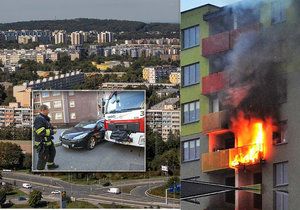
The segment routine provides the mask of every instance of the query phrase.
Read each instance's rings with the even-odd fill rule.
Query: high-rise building
[[[300,134],[299,130],[299,87],[300,71],[295,65],[297,59],[293,59],[293,53],[286,53],[296,45],[289,42],[295,30],[286,30],[292,28],[298,28],[299,16],[297,16],[300,2],[283,0],[267,1],[252,1],[248,0],[231,5],[219,7],[209,4],[181,12],[182,49],[181,54],[182,82],[180,91],[182,116],[181,131],[181,161],[182,195],[181,209],[193,210],[216,209],[243,209],[252,210],[263,209],[286,210],[299,208],[300,186],[298,180],[300,173],[300,163],[298,159],[300,144],[297,138]],[[276,97],[272,100],[273,92],[283,92],[283,97]],[[279,107],[279,110],[271,109],[259,110],[266,106],[273,107]],[[265,85],[254,89],[266,79]],[[261,97],[267,88],[271,92]],[[273,120],[270,116],[277,115],[277,121]],[[250,78],[253,83],[245,85]],[[288,58],[288,63],[280,58]],[[278,80],[282,88],[278,88]],[[243,80],[236,80],[242,76]],[[278,68],[282,73],[278,74]],[[248,99],[253,101],[244,101]]]
[[[31,127],[32,115],[31,108],[28,108],[20,107],[18,103],[9,103],[9,106],[0,106],[0,127],[5,126],[24,127]]]
[[[161,82],[165,80],[169,80],[169,75],[173,72],[178,72],[178,68],[174,66],[170,66],[166,65],[166,66],[145,67],[143,70],[143,79],[149,82],[150,83],[154,83]]]
[[[106,31],[104,32],[100,32],[97,37],[98,41],[98,43],[110,43],[114,41],[113,38],[114,40],[113,33],[111,32]]]
[[[66,44],[67,42],[67,35],[66,31],[65,31],[59,30],[61,31],[55,31],[53,32],[54,40],[55,44]]]
[[[180,108],[178,107],[179,103],[179,98],[169,98],[153,106],[149,109],[147,111],[147,126],[154,131],[159,133],[164,141],[167,141],[170,133],[175,134],[175,133],[179,134],[180,128]]]
[[[71,35],[71,44],[74,45],[83,45],[84,41],[84,37],[82,32],[79,32],[75,31],[77,32],[72,32]]]

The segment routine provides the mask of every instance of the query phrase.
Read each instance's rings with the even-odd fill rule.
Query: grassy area
[[[7,194],[7,198],[9,199],[13,197],[25,196],[26,194],[26,193],[16,188],[14,190],[8,193]]]
[[[124,193],[128,193],[129,194],[131,190],[132,190],[137,187],[135,186],[137,185],[132,185],[128,186],[122,186],[121,188],[121,192]]]
[[[154,188],[148,191],[150,195],[152,195],[164,197],[166,196],[165,193],[165,188],[166,190],[165,186],[159,186],[161,187]],[[170,198],[174,198],[174,193],[172,193],[168,192],[168,197]],[[175,193],[175,198],[178,199],[180,198],[180,194],[179,193]]]
[[[53,209],[57,209],[61,207],[60,206],[58,202],[51,202],[47,203],[47,205],[40,207],[39,208]],[[13,208],[28,208],[26,209],[31,208],[33,207],[30,207],[28,203],[23,203],[25,204],[15,204],[12,206],[10,207]]]
[[[114,203],[108,204],[103,203],[99,203],[99,204],[101,207],[102,208],[112,208],[116,209],[114,208],[123,209],[121,208],[126,209],[130,209],[134,207],[132,207],[123,205],[119,205]]]
[[[98,207],[88,202],[84,201],[76,201],[68,203],[67,208],[77,208],[75,209],[82,208],[98,208]]]

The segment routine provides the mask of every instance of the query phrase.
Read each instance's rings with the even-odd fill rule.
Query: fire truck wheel
[[[96,139],[93,135],[87,142],[87,149],[90,150],[94,149],[96,144]]]

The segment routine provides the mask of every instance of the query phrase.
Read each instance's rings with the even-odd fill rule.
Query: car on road
[[[98,120],[93,120],[81,122],[75,126],[62,132],[60,136],[60,140],[62,144],[63,147],[68,148],[85,148],[89,150],[90,150],[94,149],[97,143],[104,141],[105,131],[104,125],[104,121],[105,120],[102,119]]]
[[[52,194],[60,194],[62,192],[58,190],[55,190],[50,193]]]
[[[19,196],[18,199],[18,201],[23,201],[28,200],[23,196]]]
[[[9,169],[4,169],[1,171],[6,172],[11,172],[13,170]]]
[[[109,192],[107,193],[117,194],[121,193],[119,188],[114,188],[116,187],[112,188],[109,188],[107,192]]]
[[[23,188],[29,189],[32,188],[32,185],[28,183],[24,183],[22,184]]]

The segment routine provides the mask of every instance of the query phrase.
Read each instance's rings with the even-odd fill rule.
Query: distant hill
[[[20,30],[24,29],[31,30],[37,29],[46,30],[65,30],[69,32],[81,30],[86,31],[94,30],[99,31],[103,31],[122,32],[120,31],[129,32],[141,32],[158,31],[164,34],[167,34],[171,32],[175,31],[179,32],[179,24],[167,23],[147,23],[135,21],[117,20],[108,20],[110,19],[102,20],[98,19],[78,18],[79,19],[57,20],[47,20],[29,21],[9,23],[4,23],[0,24],[0,30],[4,31],[12,29],[13,30]]]

